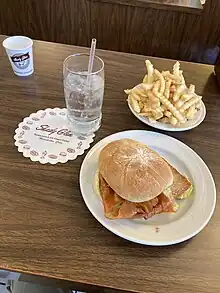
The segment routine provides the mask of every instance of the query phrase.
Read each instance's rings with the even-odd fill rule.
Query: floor
[[[63,291],[62,289],[49,287],[47,286],[42,286],[37,284],[33,284],[19,281],[15,281],[10,285],[12,286],[8,286],[0,283],[0,293],[84,293],[86,292],[74,291],[69,291],[67,290]]]
[[[0,270],[0,293],[86,293],[84,292],[67,290],[67,289],[63,290],[59,288],[55,288],[43,285],[22,281],[17,281],[21,279],[21,274],[13,272],[6,271]]]
[[[19,281],[13,281],[11,284],[11,286],[4,285],[0,285],[0,293],[68,293],[58,288],[54,288],[37,284],[33,284]],[[70,291],[68,292],[69,293],[70,293]]]

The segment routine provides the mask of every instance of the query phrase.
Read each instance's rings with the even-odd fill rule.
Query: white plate
[[[177,126],[175,127],[170,124],[163,123],[159,122],[154,123],[149,120],[149,118],[142,116],[135,112],[131,106],[129,102],[128,105],[130,109],[130,110],[139,120],[148,125],[155,128],[168,131],[184,131],[192,129],[196,127],[200,124],[202,123],[205,118],[206,114],[206,109],[204,104],[202,101],[202,105],[201,108],[196,114],[193,120],[189,120],[185,123],[180,126]]]
[[[134,130],[130,131],[121,132],[108,136],[99,142],[89,151],[82,164],[80,172],[80,186],[82,195],[89,210],[98,221],[109,230],[119,236],[131,241],[147,245],[169,245],[178,243],[186,240],[194,236],[204,228],[210,219],[214,211],[216,200],[216,192],[214,180],[208,168],[201,158],[191,149],[181,142],[168,136],[153,132]],[[193,182],[194,188],[193,195],[187,199],[178,201],[180,207],[176,213],[172,214],[163,214],[155,216],[148,220],[109,220],[104,217],[103,207],[101,199],[96,193],[94,189],[94,179],[98,165],[98,158],[100,151],[106,143],[123,138],[130,138],[146,144],[160,154],[182,173],[186,175]]]

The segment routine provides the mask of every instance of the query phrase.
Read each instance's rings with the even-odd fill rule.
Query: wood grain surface
[[[115,50],[124,52],[135,53],[159,57],[205,63],[211,64],[215,64],[219,52],[220,40],[220,24],[219,20],[220,2],[213,0],[208,1],[205,5],[201,15],[187,13],[179,11],[163,10],[140,7],[139,6],[125,5],[113,3],[114,0],[110,1],[106,0],[106,2],[92,1],[90,5],[91,15],[91,35],[97,38],[99,48]],[[95,15],[99,15],[98,19]]]
[[[64,107],[64,100],[62,78],[62,63],[65,57],[73,53],[89,51],[85,48],[36,41],[34,45],[35,75],[25,78],[19,78],[13,74],[9,63],[2,48],[0,48],[0,98],[1,102],[0,121],[0,204],[0,268],[84,284],[84,290],[89,292],[89,285],[133,292],[159,293],[165,291],[187,293],[191,292],[206,293],[219,293],[220,285],[219,273],[220,267],[220,204],[218,200],[215,213],[209,224],[199,235],[184,243],[169,247],[149,247],[131,243],[112,234],[98,223],[89,212],[82,199],[79,188],[79,169],[85,155],[65,164],[47,165],[32,162],[20,154],[14,144],[13,135],[18,123],[32,112],[49,107]],[[102,127],[96,135],[95,142],[115,132],[131,129],[155,130],[144,125],[133,116],[128,109],[123,89],[137,84],[142,78],[145,71],[144,62],[146,57],[135,55],[99,50],[98,54],[105,62],[106,80]],[[213,72],[213,66],[181,62],[187,83],[195,83],[198,94],[203,94],[207,110],[207,117],[201,125],[192,131],[168,134],[186,143],[202,157],[209,167],[216,181],[218,198],[220,187],[220,114],[220,94]],[[165,59],[150,58],[157,69],[171,69],[173,62]]]
[[[92,37],[96,37],[98,41],[98,48],[103,49],[175,59],[212,64],[214,65],[219,52],[220,42],[220,24],[219,20],[220,8],[220,1],[214,0],[207,1],[203,9],[192,8],[198,4],[197,0],[81,0],[44,0],[43,2],[38,0],[0,0],[0,34],[13,35],[26,35],[32,38],[37,39],[64,43],[83,46],[89,46]]]

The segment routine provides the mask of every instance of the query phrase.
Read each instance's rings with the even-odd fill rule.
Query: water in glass
[[[97,75],[91,75],[88,80],[88,76],[82,72],[79,74],[74,74],[70,72],[64,80],[64,90],[68,113],[68,118],[73,126],[74,132],[81,134],[89,134],[95,132],[100,127],[102,112],[102,107],[104,91],[104,80],[101,76]]]

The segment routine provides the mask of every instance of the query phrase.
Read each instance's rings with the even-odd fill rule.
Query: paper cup
[[[30,75],[34,72],[33,61],[33,42],[30,38],[23,36],[14,36],[8,38],[3,41],[3,47],[4,47],[6,51],[13,70],[16,75],[21,76],[26,76]]]

